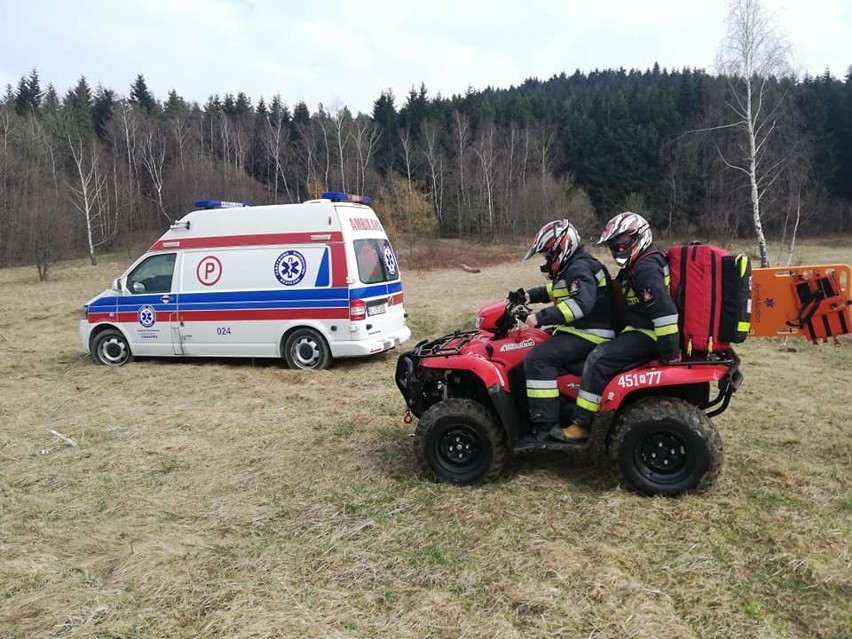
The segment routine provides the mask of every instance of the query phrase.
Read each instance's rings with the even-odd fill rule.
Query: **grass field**
[[[359,361],[341,361],[328,371],[300,372],[262,361],[139,361],[115,370],[97,366],[81,352],[76,330],[82,304],[122,271],[134,255],[107,257],[95,268],[81,262],[55,265],[49,282],[37,283],[34,268],[0,271],[0,638],[292,637],[595,638],[842,639],[852,637],[852,339],[815,346],[800,340],[749,340],[739,348],[746,380],[726,413],[714,419],[723,437],[726,464],[712,492],[675,499],[640,497],[620,489],[609,469],[561,455],[532,455],[514,459],[504,480],[475,489],[433,484],[417,477],[402,400],[391,379],[398,351]],[[518,286],[539,283],[534,263],[478,264],[475,252],[466,259],[480,274],[455,269],[405,271],[406,305],[415,340],[471,324],[476,308]],[[852,262],[848,241],[799,246],[800,263]]]

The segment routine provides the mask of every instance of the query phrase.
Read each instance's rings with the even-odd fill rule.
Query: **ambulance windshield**
[[[362,239],[353,241],[358,268],[359,279],[362,283],[367,284],[379,283],[398,279],[399,273],[397,261],[390,242],[386,239],[372,238],[374,239]]]

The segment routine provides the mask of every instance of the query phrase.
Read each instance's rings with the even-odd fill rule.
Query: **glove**
[[[524,305],[527,301],[527,295],[523,288],[520,288],[515,291],[510,291],[507,296],[508,302],[513,305]]]
[[[539,326],[537,318],[535,313],[530,313],[527,317],[525,321],[526,325],[531,328],[536,328]]]

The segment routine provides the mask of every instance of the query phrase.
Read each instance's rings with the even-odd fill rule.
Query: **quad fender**
[[[742,378],[738,371],[738,361],[732,366],[730,362],[718,363],[703,362],[686,362],[674,365],[662,365],[654,361],[649,366],[629,370],[618,374],[608,383],[603,392],[600,408],[602,412],[617,411],[628,398],[633,399],[649,394],[670,394],[676,396],[683,396],[703,408],[718,403],[719,399],[712,402],[708,401],[710,384],[721,383],[725,386],[728,398],[738,386]],[[672,393],[664,393],[662,389],[671,389]]]
[[[486,389],[490,389],[495,386],[506,393],[510,392],[508,377],[504,373],[495,363],[479,356],[463,355],[439,357],[420,360],[420,365],[424,368],[430,368],[449,371],[454,370],[471,372],[482,381]]]
[[[514,446],[520,437],[519,415],[516,402],[511,395],[509,378],[500,364],[479,356],[468,355],[464,356],[439,357],[420,360],[420,365],[424,368],[432,368],[447,371],[463,371],[476,377],[482,382],[487,395],[491,402],[491,407],[494,411],[507,435],[510,446]]]

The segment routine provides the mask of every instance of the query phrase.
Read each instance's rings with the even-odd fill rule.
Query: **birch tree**
[[[7,232],[9,225],[7,217],[10,210],[9,183],[10,168],[9,155],[9,142],[10,136],[15,127],[17,117],[11,103],[0,105],[0,253],[7,242]]]
[[[111,238],[111,232],[107,231],[105,238],[103,232],[107,226],[111,229],[115,228],[113,224],[108,224],[108,214],[107,176],[101,167],[97,143],[93,140],[86,141],[85,146],[82,138],[68,133],[67,139],[74,166],[74,181],[69,183],[75,208],[82,214],[85,225],[88,252],[91,266],[97,264],[95,247]],[[99,239],[95,238],[96,228],[100,227]]]
[[[272,162],[274,169],[273,188],[274,202],[278,203],[279,184],[283,184],[288,200],[292,200],[292,196],[285,172],[287,156],[286,150],[289,139],[289,130],[287,126],[288,116],[279,98],[275,96],[270,110],[265,119],[266,128],[263,138],[263,144],[268,157]]]
[[[328,116],[320,103],[317,114],[312,119],[312,125],[320,130],[322,138],[324,157],[324,162],[323,181],[326,189],[328,188],[331,169],[331,148],[329,142],[328,130],[330,125]]]
[[[301,163],[304,171],[304,185],[310,194],[311,189],[310,185],[313,181],[318,180],[323,183],[323,189],[325,181],[318,177],[317,158],[315,128],[311,120],[304,124],[297,124],[296,128],[297,134],[297,138],[295,144],[297,152],[297,156]],[[301,197],[299,191],[299,184],[297,180],[297,198]]]
[[[515,154],[516,141],[518,134],[516,125],[512,123],[509,128],[507,156],[505,162],[506,178],[505,176],[504,207],[504,211],[505,219],[504,230],[509,230],[513,235],[515,230],[515,214],[513,202],[516,189],[514,174]]]
[[[479,165],[481,181],[481,191],[485,206],[485,224],[491,237],[495,235],[495,209],[494,194],[496,177],[495,172],[495,165],[497,158],[497,152],[495,148],[495,127],[492,123],[488,123],[481,132],[478,140],[473,146],[474,153],[479,161]]]
[[[136,111],[126,100],[121,100],[116,106],[115,114],[108,126],[110,137],[113,141],[116,161],[123,155],[126,168],[126,178],[123,182],[123,188],[120,196],[118,187],[115,193],[118,208],[126,209],[130,228],[139,228],[143,226],[143,221],[141,213],[138,208],[140,176],[139,159],[140,155],[139,150],[139,121]]]
[[[401,128],[398,133],[401,145],[400,151],[403,159],[405,173],[409,190],[411,189],[413,166],[413,141],[409,128]]]
[[[344,192],[348,192],[346,174],[346,169],[349,165],[347,158],[346,148],[351,138],[351,129],[350,125],[352,120],[351,115],[347,108],[342,108],[335,113],[330,115],[329,119],[333,128],[337,154],[337,160],[339,165],[340,185],[340,189]]]
[[[452,114],[452,129],[453,141],[456,153],[457,168],[458,172],[457,199],[458,237],[462,237],[464,232],[463,217],[469,206],[469,198],[467,190],[465,167],[471,136],[469,117],[455,109]]]
[[[163,198],[164,174],[166,155],[166,142],[157,122],[149,118],[142,136],[140,148],[141,163],[146,170],[151,181],[159,211],[167,221],[172,221],[165,209]]]
[[[356,191],[361,194],[367,193],[367,172],[372,160],[381,132],[374,122],[367,116],[360,113],[353,123],[353,131],[352,136],[356,153]]]
[[[772,91],[775,77],[788,74],[789,47],[760,0],[731,0],[726,21],[727,33],[719,53],[718,66],[727,79],[730,90],[729,108],[733,115],[733,120],[719,127],[734,129],[740,138],[740,153],[735,157],[720,154],[725,165],[745,175],[748,180],[754,230],[760,253],[761,267],[767,267],[770,263],[763,225],[762,198],[782,173],[785,161],[785,156],[770,157],[768,145],[776,134],[780,111],[784,106],[784,94]]]
[[[440,229],[444,230],[443,210],[444,174],[444,163],[440,137],[441,131],[438,124],[433,120],[424,120],[420,126],[422,150],[428,166],[429,194],[437,221]]]

